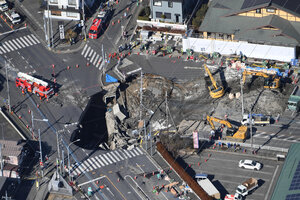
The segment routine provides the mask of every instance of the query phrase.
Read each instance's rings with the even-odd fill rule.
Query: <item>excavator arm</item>
[[[231,123],[226,120],[223,120],[210,116],[207,115],[207,120],[210,124],[212,129],[215,130],[215,125],[214,127],[213,121],[217,122],[221,124],[223,124],[229,128],[233,128],[232,127]]]
[[[211,73],[207,67],[205,63],[204,66],[206,72],[209,76],[213,86],[213,88],[209,87],[208,87],[210,92],[210,96],[213,98],[219,98],[223,96],[225,92],[223,87],[222,86],[218,86],[216,82]]]
[[[215,80],[214,79],[211,73],[205,63],[204,66],[206,72],[209,76],[213,85],[215,89],[218,89],[218,87]]]

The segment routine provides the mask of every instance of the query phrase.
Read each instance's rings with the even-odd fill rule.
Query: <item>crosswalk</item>
[[[269,134],[271,133],[261,132],[257,132],[252,136],[255,138],[260,138],[269,139],[271,138],[276,140],[280,140],[294,142],[300,142],[300,138],[295,136],[281,135],[276,135],[276,133],[273,133]]]
[[[72,164],[71,169],[71,173],[75,176],[80,174],[98,169],[124,160],[133,158],[137,156],[143,155],[143,151],[138,147],[137,147],[130,150],[128,150],[120,149],[108,152],[104,154],[86,159],[84,162],[80,163],[76,163]]]
[[[93,65],[97,68],[99,68],[100,71],[101,69],[101,67],[100,67],[103,60],[102,56],[101,56],[89,46],[86,44],[83,49],[81,53],[82,56],[87,59],[89,63]]]
[[[6,41],[1,43],[0,46],[0,54],[5,54],[14,51],[24,48],[34,45],[39,44],[40,42],[32,33],[31,35],[27,35],[17,38]]]

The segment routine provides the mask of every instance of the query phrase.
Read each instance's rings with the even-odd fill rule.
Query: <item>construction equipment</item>
[[[206,191],[208,195],[216,199],[220,199],[221,197],[220,193],[213,184],[208,178],[208,175],[206,174],[197,174],[195,175],[195,179],[196,179],[198,184]]]
[[[243,85],[245,82],[247,74],[248,75],[256,76],[260,76],[265,78],[264,84],[264,88],[275,89],[280,87],[280,79],[274,75],[270,75],[265,73],[261,71],[254,71],[244,70],[243,73]]]
[[[212,86],[209,86],[208,88],[210,92],[210,96],[213,98],[219,98],[223,96],[225,92],[223,87],[222,86],[218,86],[211,73],[205,63],[204,66],[206,72],[209,76],[212,83]]]
[[[29,75],[21,72],[18,72],[15,83],[16,83],[16,87],[22,89],[22,92],[29,92],[35,94],[40,97],[43,97],[47,99],[52,95],[54,94],[54,91],[52,87],[50,87],[48,83],[44,81]]]
[[[243,195],[241,196],[245,196],[247,195],[253,190],[258,187],[258,180],[254,178],[249,178],[249,179],[245,181],[240,185],[237,187],[236,192],[237,193]]]
[[[258,125],[262,126],[270,124],[271,119],[270,119],[271,117],[266,115],[260,114],[251,114],[252,116],[251,115],[252,120],[251,121],[252,121],[252,125]],[[242,119],[241,124],[246,125],[250,124],[250,118],[250,114],[244,114]]]
[[[215,117],[209,116],[207,114],[207,120],[209,123],[212,129],[212,130],[216,131],[216,129],[213,123],[213,121],[217,122],[226,126],[227,128],[226,132],[226,136],[225,139],[228,140],[244,142],[246,139],[247,137],[248,127],[243,125],[237,128],[233,127],[231,123],[229,121],[220,119]]]

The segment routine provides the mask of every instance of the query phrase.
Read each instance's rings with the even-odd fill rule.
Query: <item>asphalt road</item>
[[[264,200],[268,199],[272,193],[272,188],[275,182],[279,175],[283,163],[272,160],[264,159],[257,159],[256,157],[249,155],[243,155],[229,154],[221,152],[214,152],[216,153],[211,153],[210,158],[207,153],[202,153],[198,155],[188,156],[183,157],[184,162],[188,165],[191,165],[191,168],[187,167],[188,172],[193,176],[197,173],[202,173],[207,174],[212,182],[219,191],[223,197],[227,194],[234,194],[237,186],[246,180],[252,177],[258,179],[259,186],[253,193],[247,196],[247,200],[253,200],[260,199]],[[255,160],[263,164],[263,168],[259,171],[250,170],[238,168],[238,162],[242,159],[248,159]],[[200,163],[200,166],[197,164]]]

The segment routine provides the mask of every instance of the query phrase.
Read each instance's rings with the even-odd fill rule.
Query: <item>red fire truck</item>
[[[48,83],[44,81],[29,75],[21,72],[18,72],[16,80],[16,87],[20,88],[21,90],[25,92],[26,91],[35,94],[40,97],[48,98],[55,93],[52,87],[50,87]]]
[[[107,16],[107,11],[100,11],[96,18],[95,18],[91,27],[89,31],[89,38],[93,39],[97,39],[100,34],[101,30],[104,30]]]

